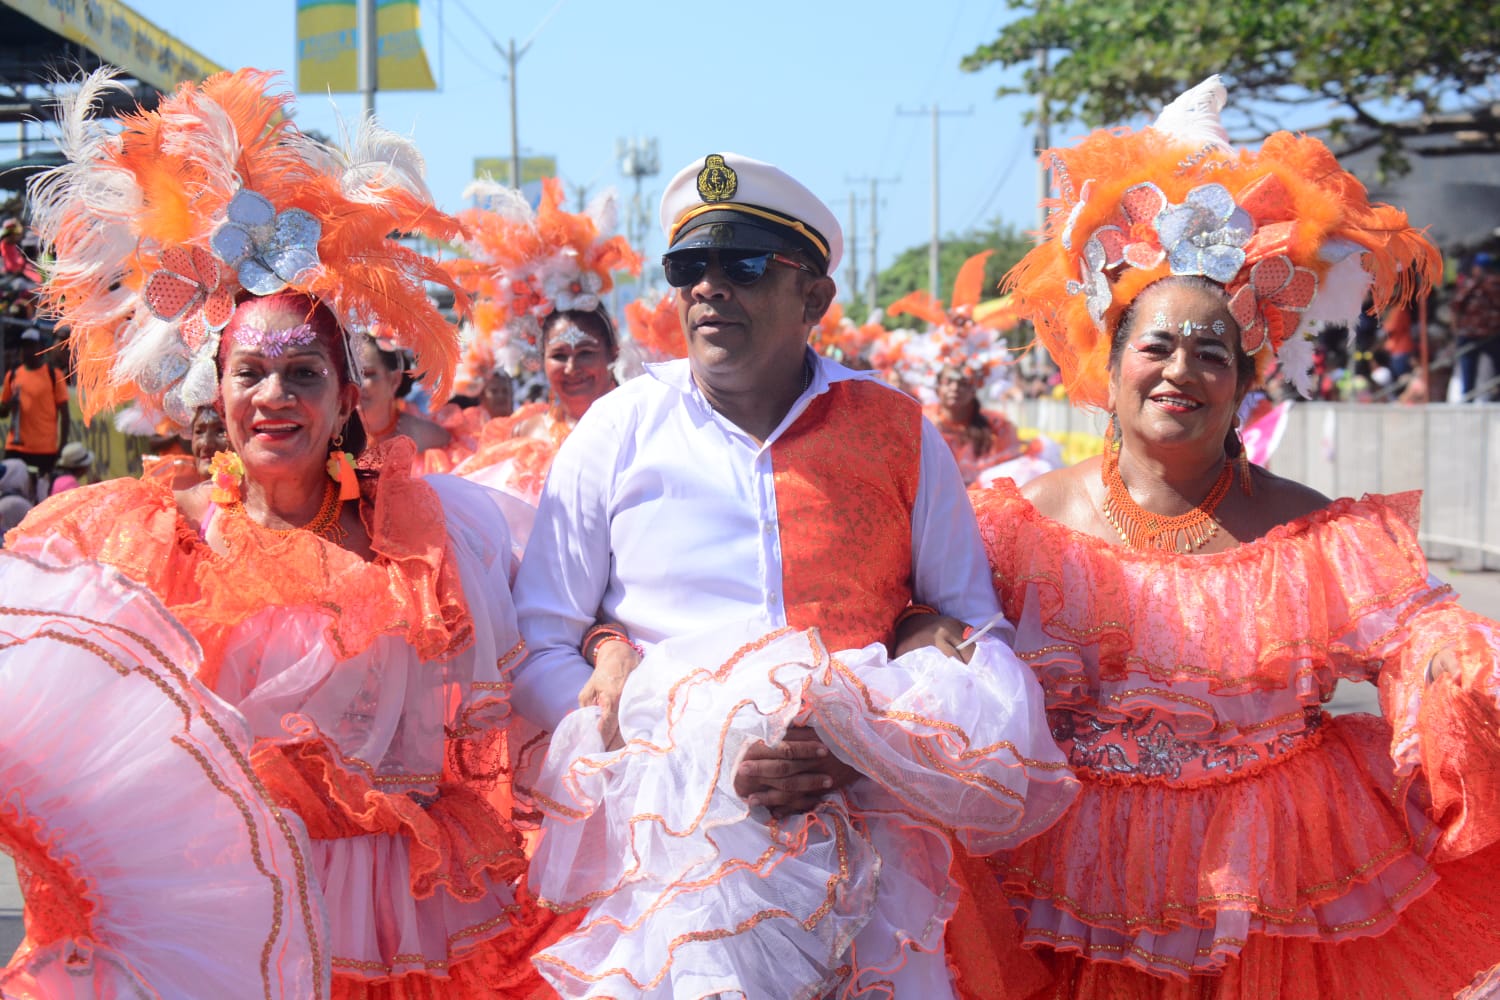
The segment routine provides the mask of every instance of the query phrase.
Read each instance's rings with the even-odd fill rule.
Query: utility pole
[[[939,261],[941,237],[940,224],[940,193],[939,118],[943,115],[956,116],[968,116],[973,114],[973,106],[963,111],[943,110],[934,104],[928,108],[911,111],[906,111],[898,108],[898,115],[909,116],[929,114],[931,119],[932,221],[932,231],[929,250],[929,292],[935,298],[940,297],[939,280]]]
[[[518,131],[518,108],[517,65],[520,58],[529,47],[530,42],[518,52],[513,36],[509,41],[508,49],[503,49],[496,43],[492,43],[500,55],[506,60],[509,89],[510,120],[511,130],[511,171],[510,186],[519,190],[521,182],[520,157]]]
[[[859,278],[857,246],[857,197],[854,191],[850,189],[849,193],[848,224],[848,237],[849,286],[852,298],[857,299],[860,287]]]
[[[877,255],[878,233],[878,207],[880,203],[878,192],[878,187],[881,182],[895,183],[901,181],[899,177],[846,177],[846,183],[855,183],[868,182],[870,186],[869,202],[868,271],[866,282],[866,299],[868,311],[873,313],[877,307],[878,287],[878,259]]]
[[[376,0],[358,0],[356,20],[357,52],[357,83],[362,95],[363,115],[367,120],[375,113],[375,95],[378,85],[378,28],[376,10]]]

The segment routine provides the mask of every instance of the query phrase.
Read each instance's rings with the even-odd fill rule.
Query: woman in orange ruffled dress
[[[86,572],[142,584],[170,615],[170,630],[196,641],[196,699],[248,731],[247,763],[256,792],[311,838],[292,861],[309,910],[327,914],[313,938],[313,978],[285,988],[292,997],[548,996],[528,957],[550,935],[551,917],[528,902],[521,834],[486,798],[497,776],[479,768],[479,746],[509,722],[506,673],[522,651],[508,588],[514,560],[493,495],[453,476],[412,477],[413,445],[404,436],[365,450],[353,325],[391,324],[442,388],[458,356],[455,332],[425,296],[424,282],[447,280],[437,264],[387,237],[396,231],[452,240],[459,225],[432,205],[410,144],[366,121],[350,154],[299,133],[266,74],[246,69],[181,88],[155,112],[137,112],[117,137],[86,117],[109,80],[96,75],[63,107],[66,164],[34,183],[37,224],[57,254],[47,300],[67,323],[88,414],[126,398],[144,397],[182,423],[206,403],[222,412],[230,449],[215,456],[212,481],[177,493],[164,484],[123,479],[74,490],[38,507],[6,541],[27,563],[7,562],[6,573]],[[193,829],[216,805],[176,802],[172,823]],[[153,878],[214,880],[214,873],[162,868],[135,883],[149,896]],[[262,996],[260,983],[213,981],[209,992]],[[187,936],[153,944],[189,956],[200,942]],[[95,819],[128,832],[133,816],[113,813]],[[238,898],[226,895],[217,905],[232,923]]]
[[[617,386],[612,367],[619,353],[613,325],[602,307],[592,311],[553,312],[543,323],[541,338],[542,367],[549,387],[550,402],[527,403],[506,418],[494,419],[483,425],[480,448],[454,471],[460,476],[519,497],[535,506],[557,450],[590,405]]]
[[[486,205],[460,214],[469,234],[463,245],[470,257],[447,265],[455,278],[474,298],[474,337],[493,358],[512,357],[519,366],[542,369],[549,387],[550,401],[524,405],[507,418],[485,423],[476,452],[457,467],[455,473],[535,505],[557,449],[592,403],[617,385],[613,367],[619,355],[619,339],[601,298],[612,286],[613,271],[639,272],[640,260],[621,235],[605,236],[615,223],[613,196],[607,196],[579,214],[562,210],[562,184],[550,178],[544,182],[541,202],[534,214],[518,192],[484,181],[468,192],[482,197]]]
[[[1368,289],[1380,309],[1411,296],[1440,272],[1437,253],[1396,208],[1374,204],[1318,140],[1277,132],[1256,153],[1233,151],[1217,119],[1225,93],[1215,77],[1178,100],[1149,129],[1097,133],[1051,156],[1060,194],[1046,236],[1007,279],[1061,369],[1073,402],[1107,409],[1113,426],[1107,454],[1030,482],[972,493],[1005,612],[1017,625],[1016,651],[1035,668],[1046,693],[1052,730],[1082,782],[1082,792],[1062,822],[990,863],[1022,926],[997,936],[1012,988],[983,996],[1109,998],[1427,998],[1494,995],[1500,938],[1496,914],[1500,809],[1496,623],[1464,611],[1430,574],[1417,540],[1417,495],[1332,500],[1244,461],[1234,424],[1238,401],[1276,362],[1299,378],[1311,359],[1305,332],[1357,312]],[[1377,682],[1384,718],[1323,712],[1339,679]]]
[[[358,409],[370,446],[383,444],[400,435],[411,439],[418,452],[413,474],[449,471],[472,451],[472,444],[465,449],[444,426],[407,407],[404,397],[414,382],[404,350],[391,340],[367,335],[358,341],[356,361],[360,375],[360,397]]]

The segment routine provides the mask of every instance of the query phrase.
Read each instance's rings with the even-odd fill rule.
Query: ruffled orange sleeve
[[[1445,601],[1415,614],[1392,641],[1393,650],[1379,678],[1382,709],[1393,726],[1391,749],[1399,775],[1421,770],[1431,793],[1430,813],[1444,830],[1435,859],[1442,861],[1466,856],[1500,839],[1500,692],[1496,653],[1500,648],[1500,624]],[[1428,681],[1431,658],[1445,648],[1453,652],[1461,666],[1457,676]]]

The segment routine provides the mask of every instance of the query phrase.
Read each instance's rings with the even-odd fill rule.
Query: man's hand
[[[973,646],[967,647],[961,651],[957,647],[962,642],[966,625],[960,620],[940,614],[917,614],[909,617],[898,626],[893,644],[893,656],[899,656],[914,649],[931,646],[948,655],[968,663],[973,655]]]
[[[778,818],[812,811],[826,793],[845,787],[861,775],[858,771],[833,756],[811,727],[790,727],[783,741],[771,747],[760,741],[750,746],[735,776],[735,791],[751,806],[765,806]]]
[[[615,640],[600,642],[594,651],[595,664],[592,676],[579,695],[580,708],[596,705],[602,710],[599,725],[600,733],[607,750],[614,750],[623,745],[618,722],[618,713],[622,692],[628,678],[641,660],[631,643]]]

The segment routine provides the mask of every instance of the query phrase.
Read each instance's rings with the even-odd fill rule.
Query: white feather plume
[[[534,218],[534,212],[524,196],[520,191],[501,184],[491,179],[477,179],[464,188],[463,199],[477,198],[481,207],[511,221],[528,221]]]
[[[1220,114],[1227,102],[1227,92],[1216,73],[1181,95],[1163,109],[1152,126],[1155,130],[1166,133],[1195,148],[1210,145],[1226,153],[1233,152],[1228,135],[1220,120]]]
[[[1349,241],[1330,240],[1320,250],[1320,255],[1332,263],[1325,275],[1320,279],[1316,293],[1302,314],[1299,331],[1316,335],[1323,325],[1332,324],[1353,326],[1362,310],[1366,294],[1372,282],[1372,276],[1364,269],[1362,261],[1363,248]]]
[[[113,423],[116,429],[124,435],[147,437],[155,435],[157,426],[164,418],[164,414],[137,400],[114,414]]]
[[[1282,366],[1282,375],[1291,382],[1298,393],[1304,398],[1311,398],[1315,389],[1313,372],[1314,358],[1313,353],[1314,339],[1295,332],[1282,346],[1276,357]]]
[[[194,103],[194,112],[162,112],[163,151],[172,155],[191,160],[209,174],[206,183],[208,189],[221,192],[232,192],[239,186],[238,168],[243,146],[232,118],[218,103],[200,95]]]
[[[60,235],[67,231],[78,251],[50,262],[48,271],[62,279],[90,284],[97,292],[78,304],[74,315],[89,321],[114,322],[128,314],[130,295],[114,291],[124,273],[124,263],[137,246],[131,223],[144,201],[132,174],[122,169],[104,169],[97,165],[100,157],[120,141],[93,113],[108,91],[125,89],[114,77],[114,70],[100,69],[78,81],[76,89],[58,99],[59,150],[67,157],[63,164],[32,179],[28,195],[32,223],[45,245],[57,244]]]
[[[380,204],[392,190],[404,191],[429,203],[432,198],[425,180],[425,162],[413,141],[381,125],[371,116],[364,116],[351,137],[346,121],[340,119],[339,128],[343,150],[329,150],[340,163],[340,183],[343,193],[353,201],[369,204]]]
[[[609,187],[591,199],[584,212],[595,222],[601,235],[611,233],[615,230],[618,220],[618,203],[617,192],[613,187]]]

